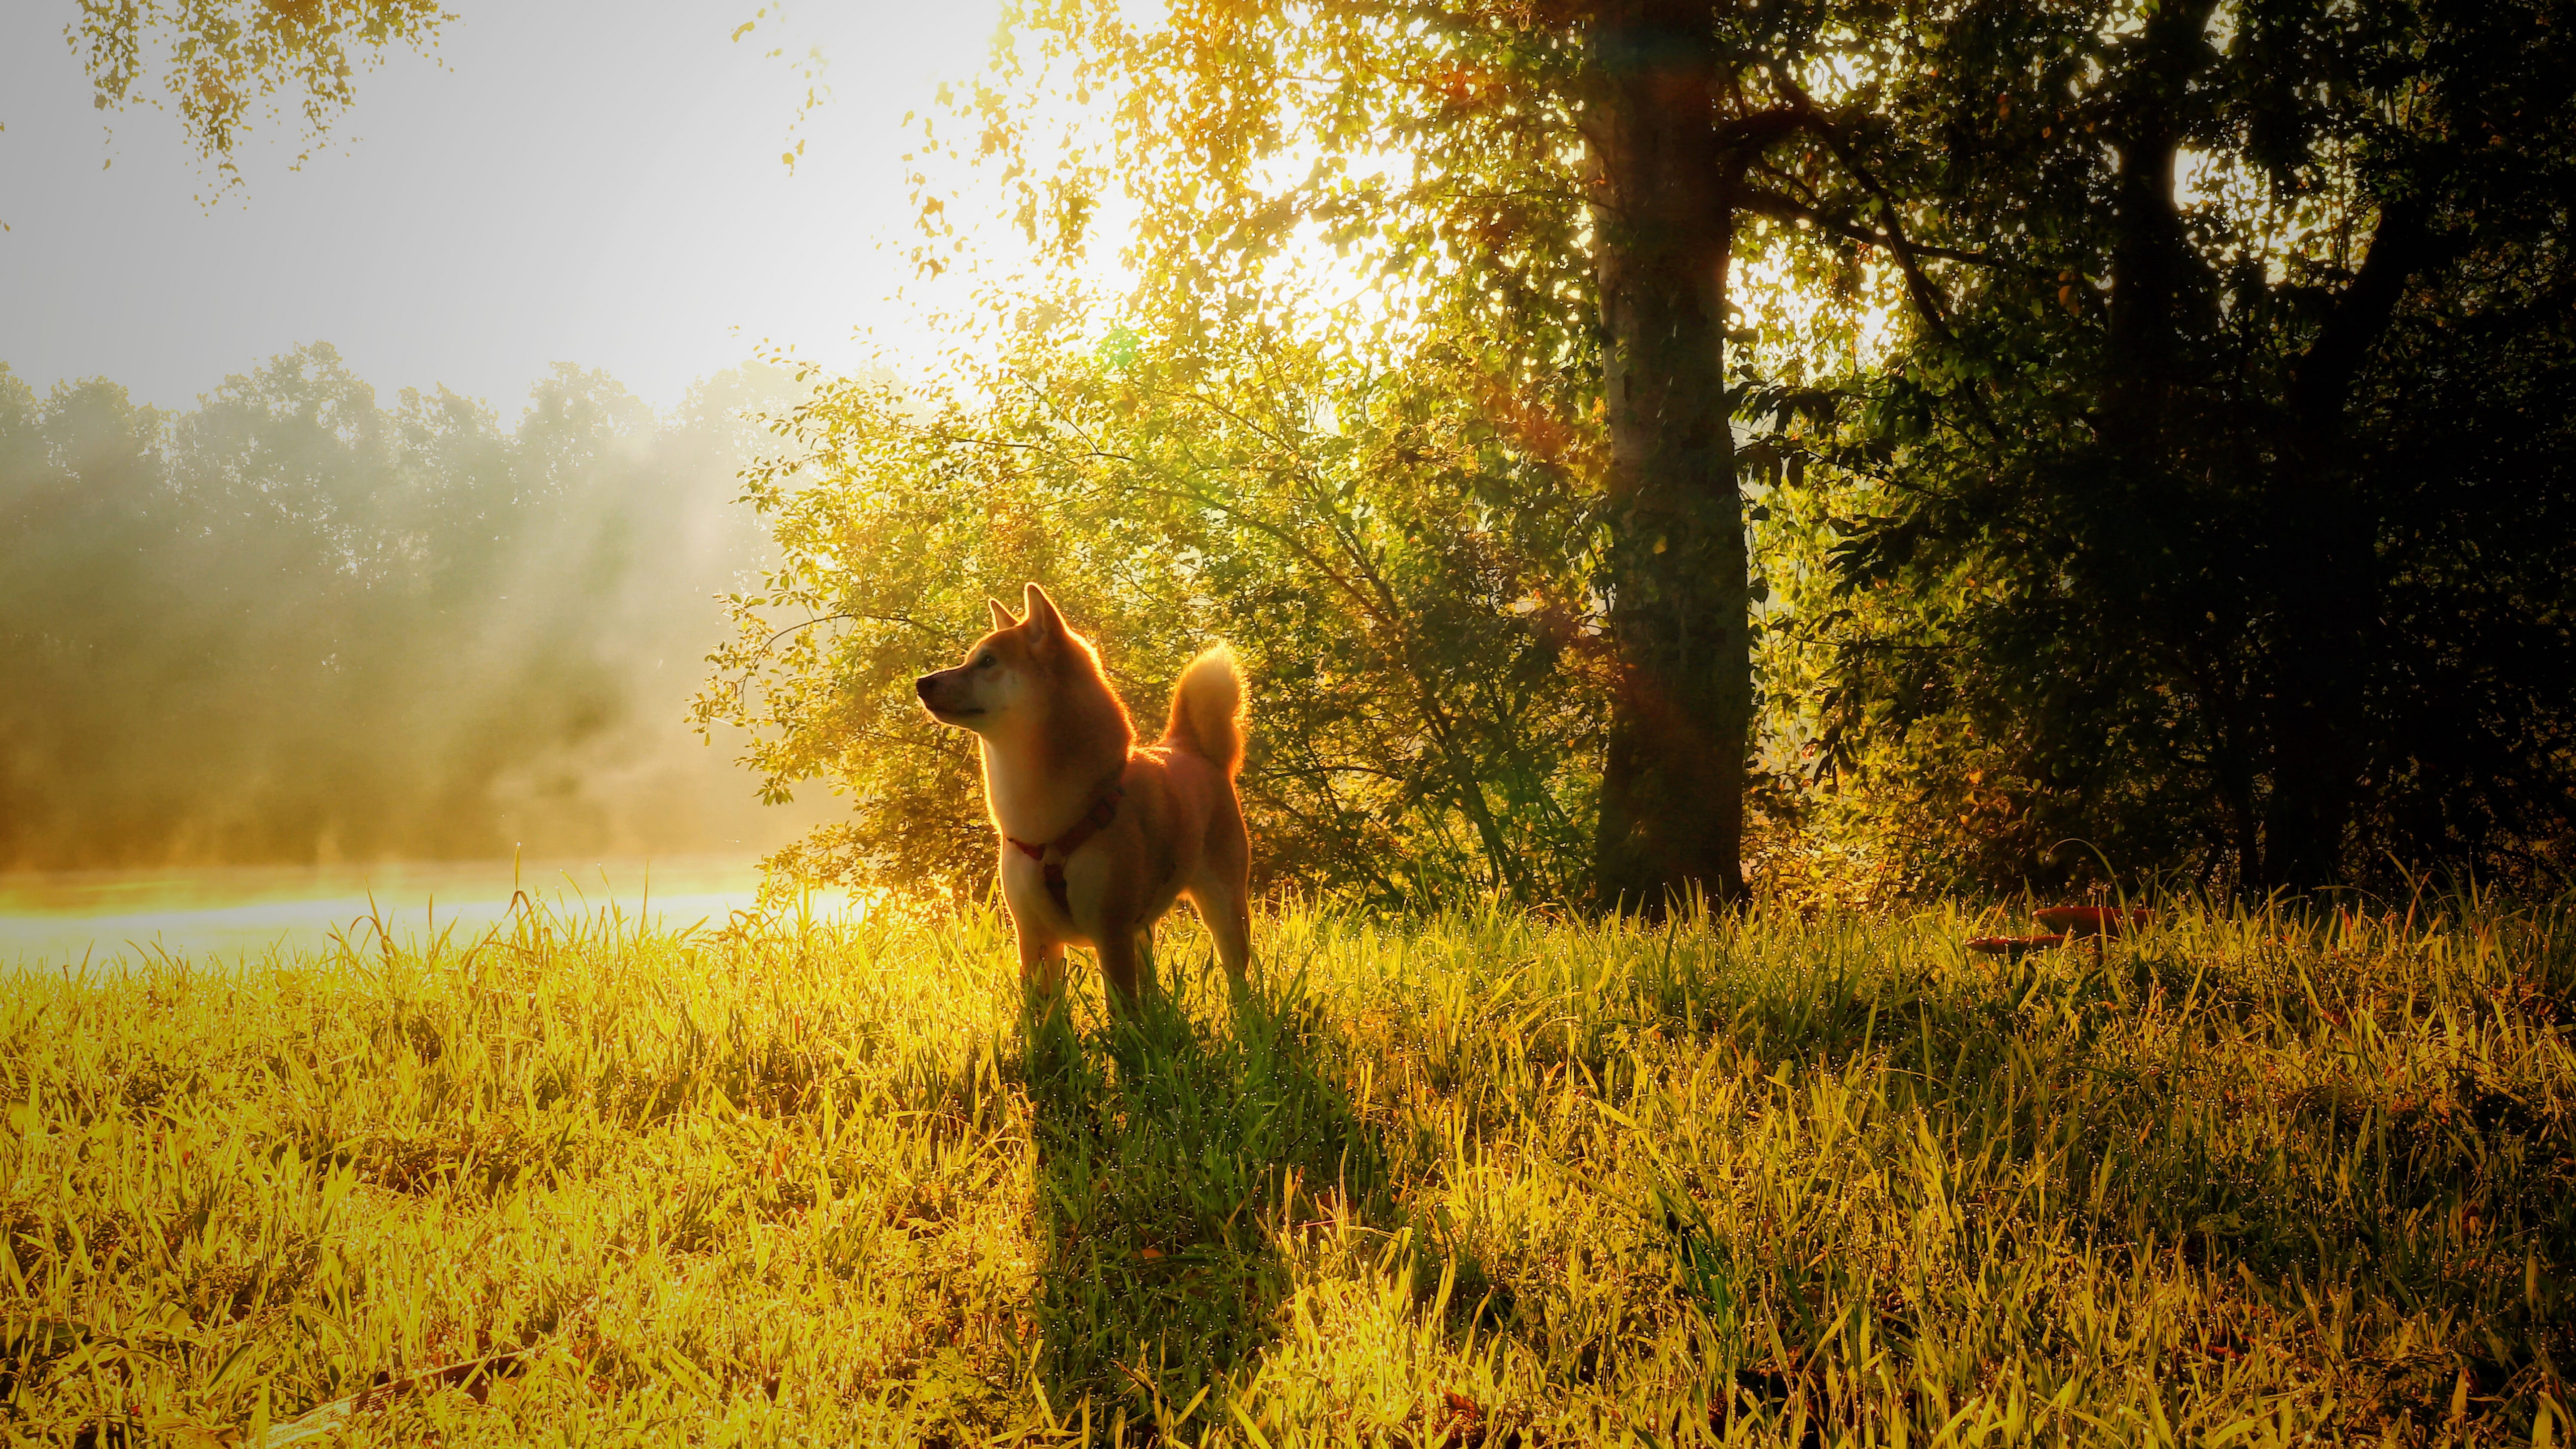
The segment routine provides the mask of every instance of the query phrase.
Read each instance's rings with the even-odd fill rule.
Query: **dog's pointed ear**
[[[1017,626],[1020,621],[1009,609],[997,600],[988,597],[988,606],[990,610],[995,630],[1005,630]]]
[[[1032,633],[1042,639],[1061,638],[1067,631],[1059,613],[1049,597],[1037,583],[1031,582],[1026,585],[1025,600],[1025,616],[1032,628]]]

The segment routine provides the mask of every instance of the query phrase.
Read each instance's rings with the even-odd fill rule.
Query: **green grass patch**
[[[41,1443],[283,1443],[337,1402],[333,1443],[1359,1443],[2199,1444],[2564,1442],[2576,1345],[2576,1063],[2569,1054],[2576,943],[2564,913],[2461,903],[2436,916],[2312,921],[2174,911],[2144,936],[2002,964],[1962,953],[1957,914],[1810,920],[1763,914],[1656,929],[1477,910],[1395,921],[1295,908],[1261,923],[1258,996],[1231,1002],[1193,925],[1164,932],[1167,997],[1136,1023],[1108,1021],[1089,977],[1068,1015],[1029,1020],[996,920],[767,921],[675,935],[539,914],[492,940],[231,967],[12,977],[0,1002],[0,1434]]]

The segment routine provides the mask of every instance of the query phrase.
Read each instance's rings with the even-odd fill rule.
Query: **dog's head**
[[[916,693],[930,715],[941,723],[991,736],[1036,718],[1062,653],[1075,644],[1054,604],[1036,583],[1027,584],[1024,616],[1015,616],[998,601],[988,601],[995,628],[968,649],[961,665],[921,676],[916,681]]]

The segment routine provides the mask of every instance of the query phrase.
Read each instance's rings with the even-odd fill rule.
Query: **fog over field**
[[[798,392],[790,376],[758,364],[717,374],[665,413],[647,407],[608,374],[561,365],[510,413],[446,390],[381,398],[322,343],[241,372],[184,414],[141,406],[105,379],[36,389],[0,367],[0,678],[0,866],[23,869],[426,858],[659,854],[774,849],[822,809],[763,809],[726,739],[709,749],[682,720],[724,621],[713,595],[756,582],[765,542],[733,475],[766,436],[757,417]]]

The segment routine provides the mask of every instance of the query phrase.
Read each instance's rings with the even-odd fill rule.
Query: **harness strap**
[[[1064,872],[1064,859],[1104,828],[1114,819],[1118,802],[1126,792],[1113,775],[1097,794],[1089,808],[1068,830],[1051,842],[1036,844],[1005,836],[1006,842],[1042,865],[1044,882],[1049,893],[1061,911],[1070,919],[1070,908]]]

